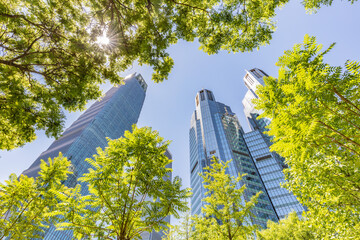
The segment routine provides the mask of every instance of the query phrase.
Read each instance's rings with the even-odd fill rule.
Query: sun
[[[118,41],[118,34],[113,30],[115,29],[109,29],[107,26],[103,27],[102,32],[98,32],[101,33],[96,37],[96,41],[95,42],[100,48],[108,50],[112,50],[117,45]]]
[[[97,37],[97,39],[96,43],[100,45],[108,45],[110,43],[110,39],[106,36],[106,31],[104,31],[102,36]]]

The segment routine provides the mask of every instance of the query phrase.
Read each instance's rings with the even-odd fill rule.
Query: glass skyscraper
[[[264,85],[264,81],[263,78],[264,76],[268,76],[265,72],[259,69],[255,68],[248,71],[247,72],[244,78],[244,81],[245,85],[248,89],[248,90],[242,102],[244,109],[245,116],[251,129],[252,130],[261,129],[262,132],[265,131],[265,126],[269,124],[271,120],[267,119],[257,119],[257,118],[262,112],[259,110],[255,110],[255,106],[252,102],[252,100],[258,98],[257,93],[256,95],[256,90],[259,85]]]
[[[85,158],[92,157],[96,152],[97,147],[104,148],[107,144],[106,136],[112,139],[120,138],[126,130],[131,130],[132,125],[136,123],[140,114],[146,94],[147,85],[140,74],[132,74],[124,79],[124,84],[110,89],[101,100],[96,102],[81,115],[69,128],[65,130],[61,137],[53,142],[48,149],[41,154],[29,168],[22,173],[30,177],[37,177],[40,167],[40,160],[56,157],[61,152],[71,161],[74,169],[74,175],[79,176],[86,172],[90,165],[84,161]],[[67,185],[72,186],[76,184],[76,179],[72,180],[67,180]]]
[[[260,190],[264,193],[259,197],[258,203],[253,210],[255,217],[251,217],[251,222],[265,227],[268,220],[277,221],[278,218],[269,198],[263,183],[246,144],[243,136],[244,132],[236,116],[227,105],[216,101],[212,92],[204,89],[198,92],[195,99],[196,109],[191,118],[191,127],[189,131],[190,155],[190,168],[191,186],[193,190],[193,194],[191,200],[191,214],[201,214],[201,208],[204,204],[201,200],[204,198],[205,190],[202,183],[202,179],[198,174],[203,172],[204,167],[209,166],[211,157],[214,156],[224,161],[233,160],[229,166],[228,171],[229,175],[236,176],[240,173],[247,173],[247,176],[242,179],[238,184],[239,189],[242,185],[246,184],[247,188],[244,195],[244,201],[247,201]]]
[[[259,85],[264,85],[263,77],[268,75],[260,69],[255,68],[248,71],[243,79],[248,90],[242,102],[244,107],[244,112],[250,127],[253,131],[244,134],[244,138],[265,186],[277,213],[280,219],[285,217],[292,211],[296,211],[299,216],[305,209],[297,200],[294,195],[280,185],[284,180],[283,169],[287,167],[284,163],[284,159],[274,152],[270,152],[269,148],[271,145],[271,138],[264,133],[268,129],[264,128],[270,123],[270,119],[256,119],[261,113],[261,111],[255,109],[252,100],[258,98],[256,94],[256,90]]]
[[[64,184],[71,187],[78,184],[77,178],[87,172],[90,166],[84,159],[94,156],[97,147],[105,148],[107,145],[106,137],[113,139],[121,138],[126,130],[131,130],[133,124],[137,123],[142,108],[148,86],[140,74],[132,74],[124,79],[124,84],[111,88],[100,101],[96,102],[89,108],[64,132],[60,138],[53,142],[47,150],[41,154],[29,168],[22,174],[32,177],[37,177],[40,166],[40,160],[56,157],[61,152],[71,161],[74,174],[70,175]],[[71,231],[55,231],[55,227],[51,226],[44,235],[44,239],[56,239],[61,240],[68,239],[72,239],[72,235]],[[144,239],[161,239],[157,236],[163,234],[153,232],[144,234]],[[87,194],[87,187],[82,185],[82,194]],[[166,155],[171,158],[169,151]]]

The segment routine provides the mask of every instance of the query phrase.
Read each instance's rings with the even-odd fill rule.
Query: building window
[[[262,77],[255,69],[251,69],[253,70],[249,70],[258,78],[262,78]]]
[[[251,85],[255,82],[254,81],[249,75],[248,73],[245,78],[246,78]]]
[[[200,91],[200,95],[201,101],[205,100],[204,91],[202,91],[204,90]]]
[[[252,89],[251,88],[245,81],[245,85],[248,89]]]
[[[212,96],[212,92],[211,91],[207,91],[208,98],[209,100],[214,101]]]
[[[136,79],[137,79],[140,85],[144,90],[146,92],[147,89],[147,85],[145,81],[141,75],[139,73],[137,76],[136,74]]]
[[[198,164],[198,163],[197,161],[191,171],[191,175],[193,173]]]
[[[271,158],[271,155],[267,155],[256,159],[256,161],[259,161]]]
[[[260,69],[258,69],[261,73],[264,73],[262,74],[268,77],[268,75]]]

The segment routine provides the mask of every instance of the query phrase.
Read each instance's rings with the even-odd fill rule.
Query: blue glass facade
[[[262,132],[265,131],[265,126],[269,124],[271,120],[267,119],[257,119],[257,118],[262,112],[259,110],[255,109],[255,105],[252,102],[252,100],[258,98],[256,94],[256,90],[259,85],[264,85],[263,77],[268,75],[263,71],[259,69],[255,68],[248,71],[247,72],[244,78],[244,82],[246,87],[248,88],[248,90],[242,102],[244,108],[244,112],[247,119],[249,125],[252,130],[261,129]]]
[[[253,211],[255,217],[251,219],[253,224],[258,224],[265,227],[268,220],[278,221],[278,218],[270,201],[255,165],[244,140],[243,135],[243,131],[235,114],[231,111],[230,107],[219,102],[216,102],[212,92],[208,90],[201,90],[196,96],[196,109],[193,114],[191,120],[191,127],[189,131],[190,155],[190,172],[191,186],[193,190],[193,195],[191,199],[191,214],[201,214],[201,208],[203,205],[202,199],[204,198],[205,190],[202,183],[202,179],[198,174],[203,172],[204,167],[209,166],[211,157],[214,156],[224,161],[233,159],[228,169],[228,175],[237,176],[240,172],[249,174],[239,183],[238,188],[245,184],[248,186],[244,196],[244,201],[248,201],[251,197],[261,190],[263,193]]]
[[[296,211],[299,216],[305,210],[301,204],[298,201],[294,195],[290,193],[287,189],[281,187],[280,183],[284,182],[284,175],[282,171],[284,167],[282,161],[277,160],[277,157],[273,155],[275,154],[270,152],[268,146],[259,130],[257,130],[244,134],[245,140],[253,158],[270,197],[276,211],[280,219],[284,218],[292,211]]]
[[[299,203],[294,195],[284,188],[280,186],[284,179],[283,169],[285,168],[284,159],[274,152],[270,152],[269,148],[271,145],[271,138],[264,133],[268,130],[265,127],[270,123],[270,119],[256,119],[261,113],[261,111],[255,109],[252,100],[258,98],[255,92],[257,87],[264,84],[263,77],[268,75],[260,69],[255,68],[248,71],[243,79],[248,90],[242,102],[244,107],[244,112],[247,118],[250,128],[254,131],[244,134],[244,138],[252,156],[272,202],[277,213],[280,219],[284,218],[292,211],[296,211],[299,216],[306,209]]]
[[[40,168],[40,158],[45,160],[58,156],[58,152],[62,152],[64,156],[71,160],[72,168],[74,172],[65,183],[68,186],[74,186],[78,183],[77,178],[83,175],[91,166],[83,160],[93,156],[96,152],[97,147],[103,148],[107,146],[106,136],[112,139],[120,138],[126,130],[131,130],[133,124],[137,123],[142,108],[146,93],[147,85],[140,74],[132,74],[124,79],[124,84],[111,88],[101,100],[96,102],[81,115],[63,134],[60,138],[53,142],[47,150],[41,154],[29,168],[22,173],[31,177],[36,177]],[[44,239],[72,239],[72,233],[69,231],[56,231],[53,225],[44,234]],[[82,194],[87,194],[87,186],[82,186]]]

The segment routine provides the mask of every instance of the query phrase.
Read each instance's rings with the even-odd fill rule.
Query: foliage
[[[342,206],[335,208],[327,208],[325,204],[320,207],[315,206],[310,207],[308,211],[303,215],[307,219],[306,224],[311,228],[314,239],[340,239],[344,240],[349,239],[349,240],[356,239],[356,236],[360,236],[360,219],[359,212],[356,208],[355,210],[350,207]]]
[[[178,216],[179,212],[187,210],[186,199],[189,195],[189,189],[181,189],[181,180],[176,176],[172,182],[169,178],[172,169],[167,167],[172,161],[164,154],[170,142],[164,142],[157,132],[147,128],[138,128],[134,125],[132,133],[126,130],[124,137],[116,140],[108,140],[108,146],[103,150],[99,147],[93,159],[86,159],[93,168],[79,180],[88,186],[89,194],[85,195],[85,188],[82,195],[80,184],[76,187],[72,193],[62,199],[61,212],[67,221],[56,225],[59,230],[72,229],[75,237],[81,239],[85,237],[107,239],[122,239],[127,240],[140,238],[141,233],[161,230],[167,228],[164,218],[170,215]]]
[[[190,240],[193,230],[192,222],[191,218],[190,211],[187,211],[185,215],[182,218],[182,219],[178,225],[170,225],[168,230],[166,232],[166,236],[161,239],[168,240]]]
[[[66,180],[70,163],[67,159],[63,157],[60,152],[60,155],[52,160],[48,158],[48,164],[42,160],[39,176],[35,179],[22,175],[19,178],[13,173],[4,184],[0,184],[0,239],[4,239],[11,236],[11,239],[19,239],[42,238],[41,234],[47,226],[44,224],[51,222],[58,213],[54,210],[57,205],[60,195],[66,192],[67,188],[61,182]]]
[[[203,51],[209,54],[214,54],[221,50],[226,50],[230,52],[249,51],[269,43],[275,28],[274,18],[276,9],[289,1],[287,0],[226,0],[190,0],[186,1],[170,0],[149,0],[145,1],[131,0],[120,1],[116,0],[70,0],[65,2],[57,0],[5,0],[0,2],[0,115],[0,148],[9,150],[23,145],[34,140],[36,136],[35,130],[45,130],[47,136],[58,137],[63,129],[64,115],[61,109],[72,111],[83,110],[88,100],[98,99],[101,95],[99,85],[107,80],[115,84],[122,83],[122,78],[117,74],[127,69],[136,61],[141,65],[145,64],[154,67],[153,81],[160,82],[167,78],[174,64],[166,49],[180,39],[191,41],[197,38]],[[330,5],[333,0],[306,0],[302,2],[309,11],[317,9],[323,4]],[[98,43],[99,37],[109,39],[109,44]]]
[[[324,55],[330,51],[334,44],[321,53],[322,46],[317,44],[315,38],[306,35],[302,44],[296,44],[292,50],[288,50],[279,60],[277,64],[280,68],[278,78],[269,77],[265,78],[265,86],[259,88],[257,104],[258,108],[265,110],[262,116],[272,119],[269,128],[268,134],[272,136],[274,142],[271,149],[286,158],[286,163],[290,166],[285,171],[287,182],[286,187],[300,198],[300,202],[309,208],[308,217],[320,229],[328,229],[324,236],[318,238],[338,237],[345,238],[347,233],[351,235],[355,228],[359,228],[360,214],[360,176],[359,172],[360,164],[360,64],[349,60],[345,64],[345,71],[340,67],[334,67],[322,62]]]
[[[226,162],[222,162],[214,157],[211,160],[211,166],[205,168],[206,172],[201,174],[206,192],[206,197],[202,200],[205,202],[205,206],[202,210],[203,216],[194,216],[193,221],[194,231],[192,235],[193,239],[214,239],[219,240],[226,239],[230,240],[235,239],[239,240],[251,238],[257,226],[250,223],[251,209],[254,207],[261,192],[260,192],[255,195],[248,201],[245,204],[243,200],[243,195],[246,188],[246,184],[239,188],[238,185],[244,175],[240,175],[237,177],[233,177],[226,173],[230,161]]]
[[[106,79],[110,79],[113,83],[120,83],[120,78],[116,73],[116,68],[113,63],[106,65],[106,52],[91,40],[96,36],[84,27],[90,24],[90,19],[80,7],[77,1],[71,0],[67,1],[23,0],[18,1],[12,0],[0,1],[0,100],[1,104],[0,111],[0,149],[11,149],[36,139],[35,129],[43,129],[48,136],[58,136],[62,132],[64,115],[60,107],[73,111],[84,108],[86,103],[89,99],[95,99],[101,96],[98,85]]]
[[[96,13],[101,29],[106,28],[109,36],[117,46],[112,55],[127,55],[128,59],[120,59],[124,69],[129,66],[127,62],[139,58],[139,62],[154,66],[155,72],[152,79],[157,82],[165,78],[173,64],[172,60],[164,50],[170,45],[176,43],[179,38],[188,41],[192,41],[197,38],[203,50],[211,55],[222,49],[234,52],[243,51],[250,51],[269,42],[275,24],[270,20],[275,14],[275,9],[288,0],[265,1],[215,0],[191,0],[187,1],[169,0],[149,0],[144,2],[131,0],[121,2],[109,0],[104,1],[94,0],[89,0],[89,4]]]
[[[105,0],[62,1],[54,0],[6,0],[0,2],[0,103],[0,149],[12,149],[32,141],[36,138],[35,130],[43,129],[48,136],[58,137],[62,130],[64,116],[60,107],[72,111],[83,109],[88,100],[100,98],[99,84],[107,80],[113,83],[122,83],[118,73],[130,67],[134,61],[152,66],[154,70],[153,79],[156,83],[167,79],[174,62],[165,50],[179,39],[191,41],[198,37],[202,49],[211,55],[222,49],[234,52],[241,51],[248,51],[268,43],[275,26],[271,19],[275,14],[275,9],[288,0],[269,1],[211,0],[193,0],[184,2],[175,0],[151,0],[143,1],[129,0],[123,1]],[[106,45],[97,43],[98,37],[108,37],[110,42]]]
[[[257,232],[257,239],[262,240],[288,240],[290,239],[294,240],[315,239],[312,232],[313,230],[308,226],[304,220],[300,220],[296,213],[297,212],[291,212],[286,218],[282,219],[277,223],[268,220],[267,228]]]
[[[70,111],[83,110],[88,100],[98,99],[101,95],[99,85],[107,80],[115,84],[122,83],[122,78],[117,74],[127,69],[136,61],[141,65],[145,64],[154,67],[153,80],[158,83],[167,78],[174,64],[166,49],[180,39],[191,41],[197,38],[203,51],[209,54],[214,54],[221,50],[226,50],[230,52],[249,51],[269,43],[275,28],[274,18],[276,9],[284,5],[289,0],[226,0],[190,0],[186,1],[172,0],[149,0],[145,1],[131,0],[120,1],[116,0],[70,0],[65,2],[57,0],[2,0],[0,4],[0,127],[0,149],[10,150],[32,141],[36,138],[35,130],[44,130],[47,136],[58,137],[63,130],[64,120],[63,108]],[[303,0],[306,10],[314,11],[322,5],[331,5],[332,0]],[[98,42],[99,38],[109,38],[109,45]],[[348,0],[352,3],[356,0]]]
[[[334,0],[303,0],[302,3],[307,11],[311,13],[314,12],[315,12],[319,9],[324,5],[327,6],[331,6],[333,1]],[[347,0],[352,4],[358,0]]]

